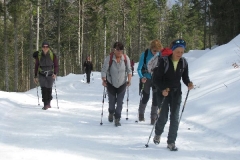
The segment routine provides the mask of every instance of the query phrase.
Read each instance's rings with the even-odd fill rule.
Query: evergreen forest
[[[117,41],[123,42],[125,48],[124,52],[132,59],[137,62],[141,53],[148,47],[151,40],[155,39],[159,39],[165,47],[169,46],[172,41],[177,38],[183,38],[187,43],[186,52],[190,50],[203,49],[210,48],[215,45],[221,45],[226,43],[240,33],[240,0],[177,0],[173,3],[167,0],[0,0],[0,57],[0,90],[11,92],[23,92],[36,87],[33,81],[34,73],[34,61],[32,54],[36,51],[41,49],[41,45],[43,41],[48,41],[50,45],[51,50],[57,55],[59,63],[59,72],[58,76],[67,76],[69,73],[80,74],[84,73],[83,68],[83,64],[87,56],[90,56],[94,66],[94,71],[100,71],[105,57],[112,51],[113,43]]]

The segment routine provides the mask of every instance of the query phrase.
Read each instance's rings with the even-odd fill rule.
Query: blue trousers
[[[126,88],[126,83],[121,86],[118,88],[116,88],[109,83],[108,82],[107,87],[109,102],[109,113],[114,114],[115,119],[120,119],[121,117],[122,108],[124,96],[125,96]]]

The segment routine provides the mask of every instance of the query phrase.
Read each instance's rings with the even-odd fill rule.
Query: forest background
[[[168,47],[172,40],[179,38],[183,38],[187,43],[187,50],[205,49],[217,45],[225,44],[240,33],[240,0],[176,0],[171,6],[167,0],[1,0],[0,3],[0,64],[0,90],[7,91],[23,92],[35,87],[33,80],[34,60],[31,54],[37,50],[41,50],[41,43],[45,40],[49,42],[52,50],[57,56],[59,60],[59,76],[67,76],[69,73],[80,74],[84,73],[82,65],[87,56],[91,56],[95,71],[100,71],[104,59],[111,51],[114,42],[119,41],[123,42],[125,46],[125,51],[133,61],[138,61],[140,54],[148,47],[151,40],[156,39],[160,39],[164,47]]]

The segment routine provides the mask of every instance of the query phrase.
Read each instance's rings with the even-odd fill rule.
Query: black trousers
[[[52,88],[41,87],[42,97],[42,102],[44,102],[44,106],[48,104],[49,104],[52,99]]]
[[[87,71],[86,74],[87,79],[87,83],[90,83],[90,79],[91,71]]]
[[[178,127],[179,113],[182,96],[181,88],[179,88],[176,90],[170,88],[170,91],[167,97],[165,99],[162,108],[161,107],[160,117],[159,117],[155,127],[155,133],[156,135],[160,135],[163,133],[166,122],[167,123],[169,112],[170,110],[170,124],[169,128],[168,137],[167,143],[169,144],[171,143],[175,143],[177,136]],[[158,103],[158,107],[160,107],[160,105],[163,99],[162,91],[157,90]]]

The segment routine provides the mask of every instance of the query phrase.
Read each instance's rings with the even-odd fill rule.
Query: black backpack
[[[146,57],[148,56],[148,49],[146,49],[144,53],[144,62],[141,70],[142,74],[147,73],[148,73],[146,61]]]
[[[160,57],[159,55],[158,60],[158,62],[156,67],[153,69],[152,76],[152,82],[155,86],[156,82],[157,84],[158,82],[155,75],[157,74],[158,67],[160,64],[160,60],[163,59],[164,63],[164,69],[165,67],[164,71],[164,75],[166,73],[169,67],[169,61],[168,56]],[[183,64],[182,68],[182,72],[183,74],[185,67],[186,69],[187,64],[188,64],[186,59],[183,57],[179,58],[182,59],[182,63],[183,61],[182,66]]]

